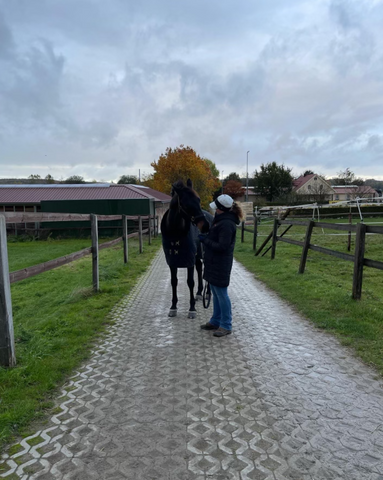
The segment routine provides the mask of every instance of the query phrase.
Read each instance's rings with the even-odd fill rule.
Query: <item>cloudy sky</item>
[[[245,173],[248,150],[249,175],[262,163],[273,161],[286,164],[297,176],[307,168],[329,177],[348,167],[359,176],[383,178],[383,0],[98,0],[0,0],[0,177],[25,177],[31,174],[52,175],[57,178],[80,174],[88,180],[116,181],[121,174],[152,173],[150,165],[168,147],[190,144],[201,156],[211,159],[225,176],[231,172]]]

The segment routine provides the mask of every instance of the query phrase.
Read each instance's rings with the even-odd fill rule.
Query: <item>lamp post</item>
[[[247,151],[247,162],[246,179],[246,202],[248,202],[248,157],[249,151]]]
[[[221,193],[223,194],[224,179],[223,175],[224,171],[222,169],[221,173],[222,177],[222,184]]]

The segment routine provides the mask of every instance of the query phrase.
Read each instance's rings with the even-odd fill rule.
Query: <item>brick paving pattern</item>
[[[19,452],[9,456],[5,454],[0,461],[8,469],[0,478],[31,480],[86,480],[97,479],[120,480],[227,480],[383,480],[383,396],[382,379],[356,359],[332,337],[315,329],[275,295],[258,282],[238,262],[234,265],[230,295],[233,302],[234,334],[220,339],[213,337],[211,332],[201,331],[198,325],[209,320],[210,310],[204,310],[199,302],[197,320],[187,319],[188,299],[185,270],[179,276],[179,313],[177,318],[167,318],[171,292],[170,276],[161,252],[133,292],[117,306],[112,313],[116,321],[105,340],[94,352],[90,361],[79,370],[67,384],[57,402],[58,408],[44,429],[23,440]]]

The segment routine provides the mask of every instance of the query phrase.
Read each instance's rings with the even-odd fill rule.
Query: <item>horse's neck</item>
[[[172,236],[176,235],[183,236],[187,235],[190,229],[190,221],[183,218],[179,211],[174,209],[169,209],[166,213],[164,217],[164,223],[162,227],[162,233],[166,235],[170,235]]]

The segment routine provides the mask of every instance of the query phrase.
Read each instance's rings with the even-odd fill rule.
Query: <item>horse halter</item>
[[[202,212],[202,215],[194,216],[190,215],[182,206],[180,202],[179,196],[177,193],[178,201],[178,205],[179,211],[183,213],[191,222],[192,224],[196,226],[199,221],[204,219],[205,217],[205,216]]]

